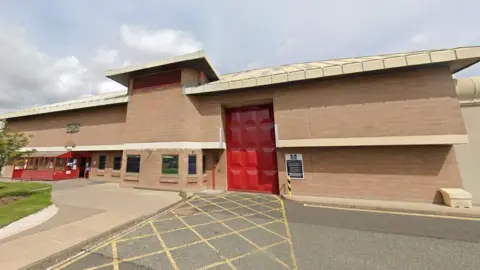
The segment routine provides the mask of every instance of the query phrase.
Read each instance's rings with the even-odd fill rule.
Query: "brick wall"
[[[218,127],[222,125],[222,107],[241,106],[264,102],[274,103],[275,121],[279,129],[279,139],[339,138],[358,137],[432,135],[457,134],[466,134],[466,132],[455,91],[454,83],[449,70],[445,67],[411,70],[401,70],[394,72],[366,75],[292,84],[288,86],[272,86],[263,88],[190,97],[202,117],[201,132],[204,140],[213,140],[218,137]]]
[[[437,192],[439,188],[454,188],[462,186],[454,151],[451,146],[387,146],[385,147],[347,147],[303,148],[279,149],[277,153],[280,182],[280,188],[286,183],[285,154],[299,153],[303,155],[305,176],[305,180],[292,180],[292,193],[297,195],[375,199],[430,202],[439,200]]]
[[[67,142],[73,142],[77,145],[98,145],[119,144],[123,143],[121,135],[123,131],[126,117],[126,105],[121,105],[109,106],[53,113],[12,119],[8,120],[9,128],[15,132],[22,132],[33,135],[29,146],[34,147],[65,146]],[[80,123],[80,132],[73,134],[66,133],[66,125],[73,123]]]
[[[349,78],[327,80],[316,84],[292,86],[290,91],[277,91],[274,98],[275,114],[275,120],[278,125],[280,139],[327,138],[430,135],[457,134],[466,134],[453,82],[449,71],[446,67],[394,72]]]
[[[199,190],[203,189],[205,179],[202,170],[202,150],[186,149],[162,149],[148,151],[132,150],[124,151],[122,164],[126,165],[122,167],[122,186],[139,187],[145,187],[161,189],[176,190]],[[162,155],[179,155],[179,169],[178,174],[174,175],[168,174],[162,174]],[[140,155],[141,160],[140,165],[140,172],[137,174],[126,173],[127,155]],[[197,175],[188,175],[188,155],[197,155]]]
[[[101,151],[92,153],[91,168],[89,179],[96,180],[109,181],[116,182],[120,182],[121,170],[113,170],[114,157],[118,156],[122,157],[122,151]],[[100,156],[106,156],[106,165],[104,170],[98,170]],[[122,161],[122,169],[125,165]]]

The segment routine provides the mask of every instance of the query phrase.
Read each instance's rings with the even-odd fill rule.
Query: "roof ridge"
[[[286,64],[272,66],[268,66],[259,68],[242,70],[235,72],[220,74],[220,76],[233,75],[233,74],[242,73],[259,70],[278,67],[282,67],[300,64],[306,64],[319,62],[338,61],[347,59],[358,58],[379,57],[392,55],[403,54],[416,54],[428,52],[448,50],[453,50],[465,48],[471,48],[468,46],[459,46],[461,47],[447,48],[441,48],[429,50],[420,50],[404,52],[398,52],[379,54],[375,54],[359,56],[354,56],[338,58],[326,59],[304,62],[298,62]],[[480,46],[470,46],[473,47],[480,47]]]

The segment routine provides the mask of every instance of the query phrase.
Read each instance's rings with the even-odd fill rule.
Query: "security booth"
[[[46,152],[41,151],[35,152],[26,157],[24,161],[25,164],[20,173],[18,170],[14,171],[12,178],[17,178],[29,180],[48,180],[53,181],[71,179],[77,178],[80,174],[81,168],[80,163],[80,159],[85,156],[91,156],[91,153],[80,153],[60,151],[50,151]]]

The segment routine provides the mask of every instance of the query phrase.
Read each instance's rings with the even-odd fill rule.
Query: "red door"
[[[240,191],[261,192],[278,194],[278,176],[276,152],[273,110],[272,106],[253,106],[243,108],[227,110],[226,114],[227,168],[228,189],[234,191]]]

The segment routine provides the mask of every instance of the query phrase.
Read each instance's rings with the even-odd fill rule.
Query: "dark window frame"
[[[162,155],[162,168],[161,170],[162,174],[171,175],[178,175],[179,173],[179,155],[177,154],[168,155],[166,154],[167,155]],[[166,163],[166,158],[170,159],[174,159],[174,161],[171,161]]]
[[[188,175],[197,175],[197,155],[188,155]],[[191,158],[193,158],[194,164],[191,164]]]
[[[105,155],[100,155],[98,158],[98,170],[105,170],[106,168],[107,160],[107,156]],[[103,162],[102,163],[102,158],[104,158]]]
[[[206,154],[203,154],[202,157],[202,173],[205,174],[206,174],[206,168],[207,158]]]
[[[113,161],[113,170],[116,171],[120,171],[122,166],[122,156],[114,156]]]
[[[127,155],[126,173],[129,174],[139,174],[140,170],[141,155]]]

